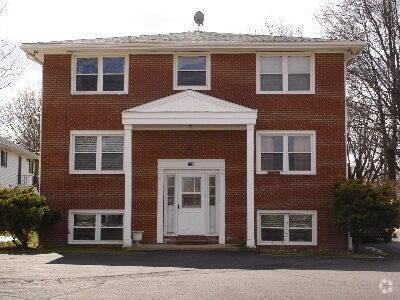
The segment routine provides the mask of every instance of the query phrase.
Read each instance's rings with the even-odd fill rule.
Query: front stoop
[[[239,245],[229,245],[215,244],[197,245],[193,245],[171,244],[141,244],[139,245],[135,245],[130,248],[125,249],[127,250],[138,251],[210,251],[214,250],[229,251],[239,251]]]

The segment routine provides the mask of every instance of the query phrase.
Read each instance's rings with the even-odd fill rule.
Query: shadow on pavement
[[[399,272],[400,268],[400,259],[397,257],[390,257],[381,259],[375,258],[330,257],[310,256],[305,257],[261,255],[253,252],[239,252],[205,251],[198,252],[192,251],[153,251],[140,254],[127,255],[115,254],[111,254],[59,253],[63,256],[48,263],[51,264],[86,265],[122,266],[143,267],[167,267],[184,268],[207,269],[237,269],[260,270],[290,269],[307,270],[374,271],[393,272]]]

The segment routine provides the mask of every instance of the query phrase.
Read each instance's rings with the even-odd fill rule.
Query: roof
[[[365,43],[361,41],[341,40],[335,40],[320,38],[263,35],[255,34],[223,33],[199,31],[188,31],[176,33],[146,35],[117,37],[86,39],[28,43],[23,43],[21,47],[28,55],[41,63],[43,60],[43,54],[67,54],[73,51],[102,51],[106,50],[121,51],[173,51],[177,50],[182,51],[202,51],[211,49],[224,51],[229,50],[246,52],[251,51],[288,50],[309,50],[322,49],[334,51],[356,53],[363,49]]]
[[[38,159],[39,159],[39,156],[33,153],[21,146],[17,145],[17,144],[6,139],[2,137],[0,137],[0,148],[8,151],[17,153],[25,156],[29,158]]]

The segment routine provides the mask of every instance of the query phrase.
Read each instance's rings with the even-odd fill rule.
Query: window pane
[[[215,206],[215,196],[210,196],[209,201],[209,205],[211,206]]]
[[[311,154],[309,153],[289,153],[289,170],[294,171],[310,171],[311,169]]]
[[[289,232],[289,241],[304,242],[312,242],[312,230],[310,229],[290,229]]]
[[[96,170],[96,153],[76,153],[75,156],[75,160],[74,169],[77,170]]]
[[[283,152],[283,136],[261,136],[261,152]]]
[[[97,84],[98,76],[96,75],[77,75],[76,78],[76,91],[97,91]]]
[[[174,187],[175,185],[175,177],[173,176],[168,176],[168,186],[170,186]]]
[[[204,71],[179,71],[178,73],[177,84],[180,86],[205,86],[206,84],[206,72]]]
[[[291,74],[309,74],[310,72],[310,57],[296,56],[289,56],[288,59],[288,73]]]
[[[104,75],[103,78],[103,90],[106,91],[124,91],[124,75]]]
[[[174,205],[174,197],[172,196],[168,196],[168,205]]]
[[[121,152],[122,154],[124,147],[124,137],[122,136],[102,136],[102,152]]]
[[[200,192],[201,186],[201,179],[200,177],[196,177],[194,178],[195,182],[195,192]]]
[[[123,225],[123,215],[121,214],[117,214],[119,215],[101,215],[101,226],[104,227],[122,227]]]
[[[288,151],[291,152],[309,152],[311,151],[310,140],[310,136],[288,136]]]
[[[102,228],[101,231],[101,240],[103,240],[118,241],[123,240],[123,229],[121,228]]]
[[[97,137],[95,136],[75,136],[75,152],[96,152],[97,144]]]
[[[73,240],[95,240],[95,228],[74,228],[73,233]]]
[[[182,191],[185,192],[196,192],[200,191],[200,177],[182,177]],[[195,186],[195,180],[196,182],[196,189]]]
[[[124,57],[104,57],[103,60],[103,72],[104,74],[109,73],[124,73],[124,64],[125,60]]]
[[[261,228],[261,237],[262,241],[283,241],[284,239],[284,229],[265,228]]]
[[[288,90],[291,91],[309,91],[310,89],[310,75],[308,74],[289,74],[288,77]]]
[[[209,185],[211,186],[215,186],[215,181],[216,177],[214,176],[210,176],[209,179]]]
[[[102,170],[123,170],[123,153],[102,153]]]
[[[206,70],[206,56],[179,56],[178,59],[178,70]]]
[[[85,227],[94,227],[96,222],[96,216],[94,215],[88,215],[78,214],[74,214],[74,226]]]
[[[261,170],[282,170],[283,168],[283,154],[281,153],[261,153]]]
[[[261,91],[282,91],[283,89],[283,84],[282,75],[278,74],[262,74],[260,80],[260,87]]]
[[[312,228],[312,215],[304,215],[300,214],[298,215],[290,215],[289,218],[289,226],[292,227],[308,228]]]
[[[278,56],[275,57],[271,56],[263,56],[265,57],[260,57],[260,72],[263,73],[282,73],[282,57]]]
[[[77,58],[76,74],[97,74],[98,72],[98,59],[96,58]]]
[[[201,195],[199,194],[182,194],[182,207],[185,208],[194,208],[201,207]]]
[[[284,227],[284,215],[282,214],[265,214],[261,215],[261,227]]]

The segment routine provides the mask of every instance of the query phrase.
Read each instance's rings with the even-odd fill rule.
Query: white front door
[[[177,182],[178,187],[177,188],[178,195],[177,200],[177,235],[206,235],[206,214],[205,173],[197,173],[179,174]]]

